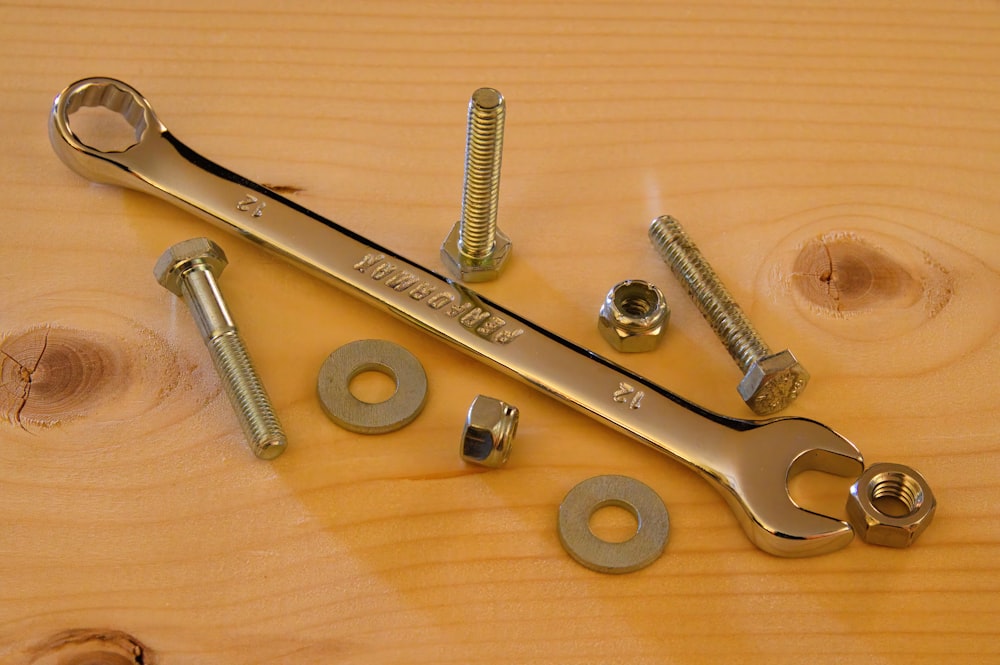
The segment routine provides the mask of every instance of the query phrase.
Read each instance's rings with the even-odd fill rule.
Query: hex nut
[[[519,419],[519,411],[516,407],[494,398],[479,394],[473,401],[469,409],[460,444],[460,457],[467,462],[489,467],[497,468],[505,464],[509,458]]]
[[[870,544],[900,548],[908,547],[930,525],[936,510],[936,500],[924,478],[916,471],[904,465],[891,463],[883,463],[870,466],[851,488],[847,504],[847,513],[850,522],[862,540]],[[874,501],[886,498],[895,498],[906,507],[906,514],[897,516],[886,514],[875,506]]]
[[[669,322],[670,310],[661,291],[654,284],[641,280],[626,280],[617,284],[609,291],[599,312],[598,323],[598,331],[612,347],[621,352],[644,352],[653,350],[657,347]]]
[[[738,392],[749,407],[758,415],[768,415],[782,410],[794,401],[807,385],[810,375],[790,351],[785,350],[775,354],[770,355],[753,362],[738,386]]]
[[[497,279],[504,268],[512,252],[512,242],[509,237],[498,229],[495,230],[495,243],[493,251],[487,256],[482,258],[471,257],[463,253],[459,246],[459,241],[461,221],[455,223],[451,231],[441,246],[441,257],[444,264],[451,274],[462,281],[471,283],[491,281]]]
[[[179,242],[167,249],[156,262],[153,272],[158,283],[176,295],[181,296],[181,276],[190,269],[200,264],[207,264],[217,277],[229,263],[223,249],[208,238],[200,237]]]

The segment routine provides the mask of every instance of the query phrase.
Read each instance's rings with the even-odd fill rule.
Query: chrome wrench
[[[89,78],[71,84],[55,98],[48,129],[55,152],[69,168],[88,179],[138,190],[171,202],[231,232],[251,240],[345,290],[384,309],[474,357],[679,460],[712,482],[729,504],[750,540],[761,550],[783,557],[815,556],[840,549],[852,540],[853,531],[847,522],[806,510],[795,504],[788,493],[788,478],[804,470],[816,470],[856,479],[863,469],[863,457],[854,445],[822,423],[802,418],[779,418],[757,421],[729,418],[704,409],[622,367],[540,327],[463,286],[426,269],[277,194],[202,157],[175,138],[159,120],[147,100],[131,86],[113,79]],[[72,130],[71,116],[83,107],[103,107],[122,116],[135,129],[134,143],[119,150],[98,150]]]

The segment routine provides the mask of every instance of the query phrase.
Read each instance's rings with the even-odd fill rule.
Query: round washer
[[[577,485],[567,494],[559,508],[558,527],[560,541],[568,553],[583,566],[599,572],[619,574],[636,571],[652,563],[662,554],[668,538],[669,520],[667,509],[658,495],[646,485],[632,478],[619,475],[603,475],[587,479]],[[605,541],[594,535],[590,528],[590,519],[595,512],[604,506],[619,506],[631,512],[638,522],[638,528],[634,536],[627,541],[616,543]]]
[[[344,429],[363,434],[378,434],[396,430],[410,423],[420,412],[424,406],[427,390],[427,379],[422,365],[413,354],[397,344],[386,340],[369,339],[351,342],[337,349],[329,355],[321,367],[318,380],[318,393],[322,406],[330,418]],[[396,383],[396,391],[389,399],[378,403],[370,403],[360,400],[351,393],[349,386],[354,377],[366,371],[376,371],[384,373]]]

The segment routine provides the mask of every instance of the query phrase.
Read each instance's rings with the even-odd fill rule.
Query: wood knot
[[[74,629],[61,632],[45,640],[32,649],[32,659],[28,661],[32,665],[153,665],[156,661],[150,649],[133,636],[119,630],[103,629]]]
[[[879,310],[901,310],[920,307],[927,318],[935,317],[949,301],[953,291],[950,278],[946,270],[925,253],[911,247],[906,251],[891,252],[851,232],[831,232],[808,241],[801,249],[793,264],[792,283],[799,294],[819,311],[838,317],[846,317]]]
[[[96,405],[106,401],[117,393],[120,378],[128,373],[128,361],[122,353],[97,334],[74,329],[51,327],[37,327],[8,336],[0,342],[0,417],[23,428],[28,424],[45,427],[86,414]]]

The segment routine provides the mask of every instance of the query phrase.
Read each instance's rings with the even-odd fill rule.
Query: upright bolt
[[[497,228],[497,218],[505,113],[504,97],[493,88],[480,88],[472,94],[469,104],[462,211],[461,219],[456,223],[442,245],[441,254],[444,264],[458,279],[468,282],[482,282],[497,279],[510,254],[512,245],[510,239]]]
[[[262,384],[255,370],[219,289],[216,279],[229,262],[220,247],[207,238],[195,238],[172,245],[159,259],[154,268],[154,274],[159,284],[184,300],[189,307],[222,380],[226,392],[237,413],[241,425],[252,451],[259,459],[273,459],[282,453],[286,446],[286,438]]]
[[[748,318],[677,221],[668,215],[653,219],[649,229],[649,238],[678,279],[685,284],[689,295],[745,375],[738,387],[738,392],[750,408],[758,415],[768,415],[784,409],[803,391],[810,376],[788,349],[774,354],[764,342]]]

